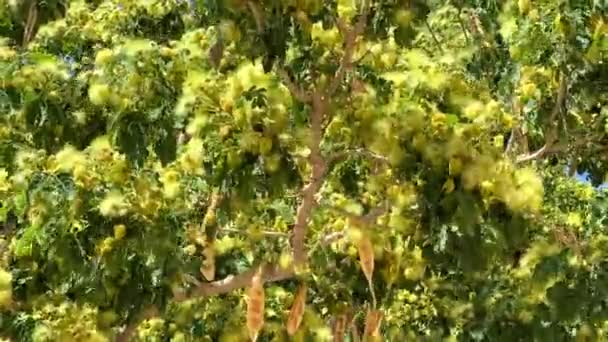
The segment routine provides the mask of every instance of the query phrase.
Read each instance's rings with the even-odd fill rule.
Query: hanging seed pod
[[[374,267],[374,252],[373,247],[371,241],[367,236],[363,235],[357,242],[357,246],[359,254],[360,262],[361,267],[369,283],[371,283],[373,275]]]
[[[343,342],[346,329],[347,322],[347,318],[345,314],[340,314],[340,315],[336,317],[333,327],[332,333],[333,337],[333,342]]]
[[[207,281],[213,281],[215,274],[215,249],[213,241],[209,241],[203,250],[204,261],[202,263],[200,270],[201,273]]]
[[[260,268],[252,278],[251,285],[247,292],[247,311],[246,318],[248,331],[252,341],[255,342],[264,324],[264,300],[265,302],[262,274],[262,268]]]
[[[299,288],[294,299],[288,318],[287,325],[286,323],[288,335],[292,336],[295,335],[302,321],[305,309],[306,296],[307,290],[307,286],[303,283]]]
[[[375,338],[379,337],[380,328],[381,322],[383,318],[383,313],[379,310],[368,310],[365,321],[365,326],[364,335],[367,337]]]

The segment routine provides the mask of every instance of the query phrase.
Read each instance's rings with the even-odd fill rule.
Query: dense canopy
[[[340,341],[379,340],[398,341],[519,341],[606,340],[608,329],[608,193],[598,188],[608,171],[608,3],[600,0],[180,0],[0,0],[0,337],[12,341]],[[589,174],[589,182],[580,182],[573,175]]]

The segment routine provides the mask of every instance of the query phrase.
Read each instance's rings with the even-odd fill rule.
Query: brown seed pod
[[[333,327],[332,332],[333,338],[333,342],[343,342],[346,329],[347,322],[347,318],[345,314],[341,314],[336,317]]]
[[[288,318],[287,324],[286,325],[288,334],[291,336],[295,335],[302,321],[305,309],[306,295],[307,291],[307,287],[304,283],[299,288],[294,299]]]
[[[381,322],[383,318],[383,313],[379,310],[368,310],[365,321],[365,325],[364,334],[367,337],[379,337],[380,329]]]
[[[374,267],[374,252],[373,247],[371,241],[367,236],[363,235],[357,242],[357,246],[359,254],[360,262],[361,267],[369,283],[371,283],[373,275]]]
[[[262,268],[260,268],[253,277],[251,283],[251,285],[247,292],[247,311],[246,318],[248,331],[251,339],[254,342],[256,341],[260,331],[263,327],[264,323],[264,304],[265,299],[262,275]]]

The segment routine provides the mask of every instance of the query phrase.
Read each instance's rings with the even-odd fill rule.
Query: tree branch
[[[341,239],[345,236],[345,232],[343,231],[336,231],[338,232],[333,232],[328,234],[324,236],[320,243],[321,246],[325,247],[331,244],[336,241],[340,240]]]
[[[260,9],[257,3],[256,3],[252,0],[248,0],[247,5],[250,10],[251,11],[255,21],[256,25],[257,33],[260,34],[264,31],[264,20],[263,13]]]
[[[286,70],[282,68],[278,68],[277,73],[291,93],[293,97],[304,103],[310,103],[312,98],[311,95],[306,92],[294,83],[289,75]]]
[[[550,148],[550,147],[546,142],[546,144],[536,151],[530,154],[522,156],[517,157],[516,162],[520,163],[541,158],[547,154]]]
[[[309,143],[310,154],[309,161],[312,166],[312,176],[310,182],[304,187],[302,201],[297,210],[296,218],[294,226],[293,242],[292,246],[295,265],[301,265],[305,263],[307,259],[305,247],[305,238],[308,228],[308,220],[316,203],[314,197],[321,188],[327,168],[326,163],[321,153],[320,146],[323,134],[322,124],[325,112],[326,102],[322,95],[318,91],[313,94],[313,111],[311,115],[311,130],[312,136]]]
[[[207,283],[202,283],[192,290],[190,294],[181,298],[174,299],[178,302],[184,301],[195,297],[199,298],[212,296],[230,292],[234,290],[250,286],[253,277],[258,269],[259,267],[255,266],[244,272],[236,275],[231,275],[223,279]],[[295,275],[294,270],[292,267],[285,269],[277,265],[269,264],[264,264],[262,272],[264,282],[275,282],[291,278]]]
[[[469,43],[469,39],[468,35],[467,30],[461,17],[462,11],[462,6],[459,4],[457,3],[453,4],[457,7],[458,11],[457,18],[465,38],[466,42]]]
[[[288,233],[272,231],[260,231],[259,234],[270,237],[289,237]],[[228,228],[222,228],[218,231],[223,232],[241,234],[248,234],[249,232],[243,230]]]
[[[287,269],[274,264],[264,264],[262,273],[265,282],[273,282],[288,279],[295,276],[297,267],[306,264],[308,255],[305,245],[305,240],[308,230],[308,223],[313,210],[317,204],[315,198],[323,184],[327,169],[327,164],[321,152],[321,142],[324,134],[323,123],[330,95],[333,94],[343,79],[346,72],[350,69],[356,38],[365,28],[369,6],[365,6],[363,12],[354,28],[350,30],[345,42],[345,52],[338,70],[330,82],[329,91],[318,89],[311,94],[307,94],[292,81],[285,70],[279,69],[278,74],[294,96],[303,102],[310,104],[312,108],[310,123],[311,138],[308,144],[310,152],[308,159],[312,167],[311,178],[302,191],[302,199],[297,209],[293,231],[292,248],[294,263]],[[206,297],[225,293],[249,286],[258,267],[256,266],[240,274],[232,275],[220,280],[206,283],[200,283],[187,295],[174,298],[177,302],[197,297]],[[259,9],[255,3],[248,1],[248,5],[256,20],[258,32],[263,28],[263,20]]]
[[[567,89],[567,82],[565,74],[561,73],[557,97],[554,107],[549,117],[549,122],[550,128],[546,135],[545,144],[538,150],[527,155],[517,157],[516,162],[519,163],[541,158],[549,153],[559,152],[567,149],[567,145],[557,146],[553,146],[557,138],[558,133],[557,116],[561,113],[566,101]]]
[[[369,10],[371,6],[369,3],[363,4],[363,9],[354,27],[352,28],[347,28],[339,21],[338,25],[344,36],[344,53],[337,71],[336,73],[329,83],[329,86],[325,95],[328,98],[334,94],[344,78],[347,72],[352,69],[352,59],[356,44],[357,37],[362,34],[366,27]]]
[[[389,159],[381,155],[368,150],[363,148],[357,148],[353,149],[348,149],[337,153],[331,156],[328,160],[328,166],[336,162],[349,156],[349,154],[355,154],[370,158],[375,161],[388,164],[390,163]]]
[[[443,48],[435,33],[427,19],[425,17],[424,23],[425,21],[425,25],[427,28],[439,50],[439,52],[443,54],[444,52]]]

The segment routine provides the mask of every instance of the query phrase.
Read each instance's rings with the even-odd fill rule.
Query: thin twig
[[[372,278],[368,279],[368,286],[371,294],[372,300],[372,305],[373,309],[376,309],[377,305],[377,301],[374,288]]]
[[[357,222],[359,226],[378,226],[376,222],[378,218],[386,213],[388,209],[388,204],[377,207],[372,210],[366,214],[361,216],[353,214],[348,212],[343,209],[331,206],[328,208],[344,216],[355,222]],[[347,232],[343,231],[336,231],[328,234],[321,238],[317,244],[311,248],[312,251],[316,250],[318,246],[325,247],[345,237]]]
[[[430,25],[427,19],[425,17],[424,23],[425,21],[425,25],[427,28],[439,50],[442,54],[444,53],[443,48],[434,31]]]
[[[247,0],[247,5],[252,13],[253,16],[256,24],[257,33],[260,34],[264,31],[264,21],[263,14],[259,7],[257,3],[256,4],[253,0],[249,0],[248,2]]]
[[[336,231],[338,232],[334,232],[330,233],[323,238],[320,242],[321,246],[325,247],[345,237],[345,232],[343,231]]]
[[[522,135],[519,126],[516,124],[512,127],[510,136],[504,153],[509,154],[514,145],[517,135]],[[512,96],[511,101],[511,109],[513,113],[517,117],[518,121],[521,117],[521,111],[522,113],[521,105],[516,96]]]
[[[353,149],[348,149],[339,152],[335,154],[328,159],[328,166],[343,159],[347,157],[352,154],[364,156],[376,161],[389,164],[390,162],[388,158],[363,148],[357,148]]]
[[[388,203],[384,203],[384,204],[375,208],[371,210],[365,215],[359,215],[353,214],[341,208],[330,206],[328,208],[346,217],[356,223],[360,226],[366,226],[375,225],[378,218],[383,215],[387,212],[389,208]]]
[[[260,231],[257,233],[259,233],[265,236],[274,237],[289,237],[289,233],[270,231]],[[221,228],[220,231],[223,232],[233,233],[242,234],[248,234],[248,232],[243,230],[236,229],[230,228]]]
[[[467,31],[463,21],[462,20],[461,15],[462,11],[462,7],[460,5],[456,5],[458,9],[458,15],[457,13],[458,21],[459,23],[466,40],[467,44],[469,43],[469,39]]]
[[[285,85],[290,91],[293,96],[300,101],[304,103],[310,103],[312,98],[311,95],[306,92],[294,83],[288,73],[282,68],[278,68],[277,73],[282,80]]]

